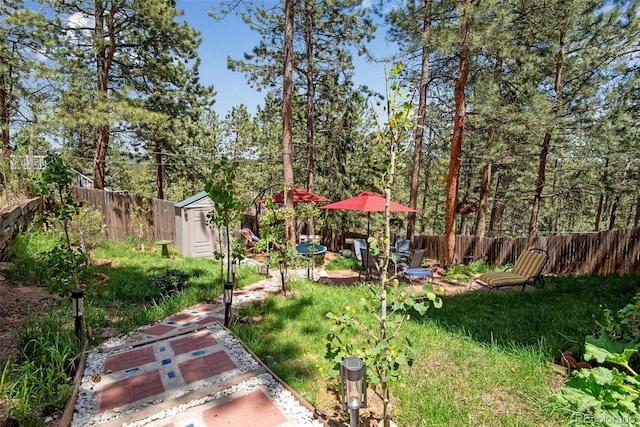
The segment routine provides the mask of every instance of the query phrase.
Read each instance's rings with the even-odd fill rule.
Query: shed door
[[[189,217],[194,219],[190,223],[189,227],[191,234],[189,241],[192,242],[192,247],[191,256],[196,257],[213,257],[214,245],[214,234],[212,229],[207,224],[207,214],[210,208],[195,208],[189,212]]]

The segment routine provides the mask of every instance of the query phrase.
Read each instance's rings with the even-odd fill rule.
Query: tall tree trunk
[[[307,191],[314,192],[314,140],[315,112],[315,96],[314,73],[313,38],[313,21],[311,15],[311,10],[314,4],[307,0],[306,4],[305,25],[306,58],[307,62],[307,68],[306,72],[307,82],[307,100],[306,107],[307,111],[306,138],[307,145],[306,178]],[[314,226],[314,217],[308,218],[308,232],[312,237],[315,233]]]
[[[162,158],[161,150],[162,150],[160,142],[157,142],[155,150],[156,152],[155,156],[156,164],[156,175],[157,197],[159,199],[164,200],[163,177],[162,178],[163,173]]]
[[[106,104],[108,97],[108,86],[109,74],[115,51],[115,44],[113,22],[114,16],[118,5],[113,4],[108,17],[105,17],[105,8],[102,0],[96,0],[95,5],[95,36],[94,43],[96,47],[96,65],[98,96],[97,102]],[[108,149],[110,136],[110,130],[108,125],[99,125],[97,131],[97,139],[94,154],[94,188],[100,189],[104,189],[106,162],[106,157]],[[105,30],[104,32],[105,19],[107,19],[109,30],[109,39],[105,42]],[[106,46],[102,45],[106,42]]]
[[[429,46],[428,37],[431,26],[431,0],[424,0],[424,10],[422,36],[424,41],[422,47],[422,60],[417,118],[416,124],[417,124],[415,139],[410,188],[409,206],[416,209],[417,203],[420,174],[421,155],[424,139],[424,131],[426,118],[427,95],[429,76]],[[413,239],[415,232],[416,224],[416,213],[408,213],[406,237],[411,241],[411,247],[413,247]]]
[[[475,234],[480,239],[485,237],[486,227],[486,220],[491,181],[492,169],[492,160],[488,159],[482,169],[481,183],[478,209],[476,217],[476,225]],[[496,63],[494,69],[494,84],[500,85],[502,74],[502,55],[498,52],[496,56]],[[486,147],[488,151],[493,145],[495,141],[497,133],[496,126],[492,124],[489,129],[487,137]],[[473,254],[478,256],[481,254]]]
[[[465,89],[469,71],[469,48],[464,41],[467,39],[471,23],[471,18],[465,7],[462,21],[461,30],[461,39],[463,42],[460,49],[459,68],[458,76],[456,80],[454,92],[455,110],[452,141],[451,145],[447,187],[446,211],[445,216],[445,237],[446,241],[445,254],[445,265],[452,265],[455,261],[455,222],[460,161],[462,150],[462,145],[466,116]],[[464,0],[464,6],[471,4],[472,0]]]
[[[532,246],[535,238],[543,190],[544,191],[546,163],[552,135],[552,130],[548,128],[545,134],[539,158],[538,175],[537,177],[535,193],[531,213],[531,217],[529,226],[527,243],[528,247]],[[561,106],[562,76],[565,56],[566,34],[566,29],[560,29],[559,50],[557,57],[555,72],[554,90],[556,98],[554,112],[558,118]]]
[[[620,195],[617,195],[614,199],[611,208],[611,213],[609,219],[609,223],[608,230],[613,230],[615,226],[615,222],[619,205],[620,199]]]
[[[489,230],[492,236],[497,236],[499,231],[503,228],[504,214],[506,206],[502,201],[508,190],[510,185],[510,178],[504,175],[500,175],[497,180],[490,220]]]
[[[639,194],[636,196],[636,200],[635,215],[634,220],[633,227],[637,227],[640,226],[640,186],[639,184],[636,194]]]
[[[594,231],[599,231],[600,227],[600,222],[601,220],[604,201],[604,194],[601,193],[599,197],[594,224]]]
[[[294,180],[293,159],[292,114],[293,90],[293,45],[294,23],[294,0],[285,0],[285,18],[283,72],[283,132],[282,136],[283,152],[283,166],[284,196],[285,206],[289,211],[294,212],[293,193]],[[286,237],[292,248],[295,247],[296,241],[295,215],[288,215],[285,221]]]
[[[532,208],[530,222],[528,232],[527,246],[530,248],[533,244],[537,230],[537,226],[545,180],[546,164],[551,137],[551,132],[549,129],[545,134],[541,151],[539,157],[538,173],[537,175],[536,186]]]
[[[600,194],[594,224],[594,231],[600,231],[600,221],[601,221],[605,204],[605,194],[603,189]],[[608,177],[606,172],[604,172],[601,177],[600,183],[604,185],[606,189],[607,183]],[[607,171],[609,164],[609,158],[608,155],[605,159],[605,165],[604,170]]]
[[[469,204],[469,195],[470,195],[473,176],[472,177],[473,168],[473,164],[468,160],[466,170],[464,176],[464,194],[462,198],[463,203]],[[465,235],[469,235],[470,225],[470,214],[462,214],[461,212],[460,234]],[[470,147],[470,151],[474,151],[473,147]]]
[[[476,220],[476,226],[475,235],[480,239],[485,237],[486,229],[486,222],[489,194],[489,189],[491,181],[492,169],[492,161],[490,160],[482,167],[481,182],[478,210]]]
[[[9,178],[9,175],[11,171],[10,164],[11,149],[10,144],[10,125],[9,100],[8,89],[6,83],[5,75],[0,72],[0,158],[0,166],[6,165],[6,168],[0,168],[0,181],[5,185]],[[4,57],[0,55],[0,68],[9,67],[8,73],[10,76],[10,66]]]

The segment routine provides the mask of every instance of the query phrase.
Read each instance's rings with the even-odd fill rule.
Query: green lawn
[[[402,380],[392,386],[395,407],[394,419],[401,426],[449,426],[454,425],[517,426],[564,425],[570,422],[554,414],[548,397],[562,382],[562,376],[554,373],[551,364],[563,350],[570,348],[581,349],[585,336],[594,332],[603,317],[601,306],[616,310],[627,304],[638,290],[639,278],[634,276],[609,276],[573,278],[547,278],[547,288],[528,292],[480,292],[445,298],[441,309],[430,308],[424,316],[415,316],[403,326],[403,336],[408,337],[420,352],[412,367],[404,369]],[[261,316],[258,324],[236,324],[233,331],[282,378],[327,415],[333,414],[335,401],[331,395],[336,388],[334,381],[320,375],[327,334],[335,329],[325,316],[327,312],[338,312],[348,305],[364,312],[359,299],[370,290],[364,286],[345,288],[300,281],[292,285],[298,295],[293,298],[274,297],[262,304],[244,309],[242,315]],[[348,339],[357,343],[359,338],[354,335]]]

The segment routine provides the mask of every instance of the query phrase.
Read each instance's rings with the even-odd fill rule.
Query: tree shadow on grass
[[[261,302],[244,307],[240,311],[240,317],[259,319],[261,332],[257,333],[256,328],[249,324],[241,323],[233,327],[233,332],[246,344],[281,378],[288,383],[290,379],[299,380],[312,378],[317,370],[317,359],[308,357],[308,348],[293,335],[289,332],[289,320],[302,316],[314,305],[311,298],[303,296],[297,296],[293,299],[289,299],[287,304],[279,304],[276,298],[282,298],[282,295],[274,295]],[[317,334],[320,329],[318,322],[313,323],[307,323],[299,333],[304,334]]]
[[[416,314],[413,318],[419,322],[434,322],[446,330],[465,335],[481,343],[508,349],[514,346],[539,348],[551,358],[557,358],[560,353],[569,348],[582,350],[585,336],[596,332],[599,323],[604,322],[603,309],[607,308],[615,312],[626,305],[640,289],[640,276],[630,275],[610,275],[606,276],[547,277],[545,288],[522,292],[515,290],[505,291],[475,292],[444,298],[442,309],[430,310],[422,318]]]

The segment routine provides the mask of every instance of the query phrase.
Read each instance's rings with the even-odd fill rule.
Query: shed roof
[[[175,207],[180,208],[187,206],[196,202],[208,196],[208,194],[206,191],[202,191],[182,201],[175,204]]]

